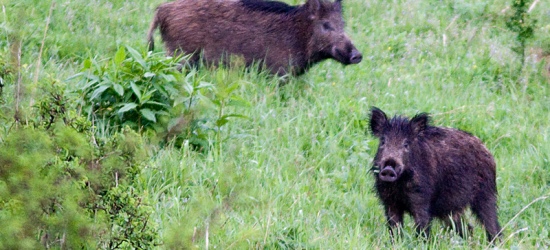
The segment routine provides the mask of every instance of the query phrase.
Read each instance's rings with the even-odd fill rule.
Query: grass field
[[[331,60],[314,67],[302,77],[290,79],[286,86],[279,86],[276,78],[256,73],[241,73],[242,69],[199,69],[200,78],[220,88],[233,83],[239,83],[234,93],[251,104],[225,108],[224,112],[243,115],[250,119],[230,119],[220,132],[210,135],[215,144],[211,150],[194,151],[187,141],[162,147],[152,140],[149,146],[150,157],[136,187],[149,195],[163,244],[158,248],[239,249],[356,249],[410,248],[417,249],[492,248],[486,243],[484,231],[469,213],[464,219],[476,224],[473,235],[465,240],[447,231],[437,220],[432,227],[433,236],[426,242],[414,237],[412,219],[407,216],[403,237],[391,244],[382,208],[375,195],[370,167],[378,142],[366,132],[367,116],[370,106],[376,106],[391,114],[413,115],[419,112],[432,113],[433,124],[464,129],[482,139],[496,159],[499,197],[499,220],[504,229],[504,237],[497,247],[508,249],[548,249],[550,245],[550,82],[547,62],[536,56],[550,52],[550,1],[539,1],[530,13],[530,18],[538,20],[534,37],[528,41],[524,66],[512,48],[515,41],[514,33],[506,29],[505,18],[511,11],[511,0],[452,0],[430,1],[398,0],[390,1],[344,0],[347,32],[365,58],[360,64],[345,67]],[[40,87],[56,79],[72,89],[77,81],[67,79],[80,71],[86,58],[112,58],[120,46],[130,46],[140,51],[146,50],[145,36],[155,7],[164,1],[83,0],[65,1],[3,0],[0,4],[0,70],[15,68],[20,77],[5,78],[0,103],[0,141],[8,133],[16,107],[27,111],[42,94]],[[25,87],[23,100],[15,99],[17,78]],[[200,117],[216,116],[211,110],[195,114]],[[22,120],[31,119],[31,112],[23,112]],[[297,4],[301,1],[294,0],[287,3]]]

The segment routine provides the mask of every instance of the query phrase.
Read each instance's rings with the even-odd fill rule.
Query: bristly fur
[[[372,124],[376,127],[369,126],[369,132],[374,135],[377,133],[388,133],[385,130],[390,129],[392,133],[397,134],[404,135],[412,133],[413,125],[419,123],[423,124],[421,130],[425,130],[433,126],[429,125],[430,121],[430,117],[428,113],[420,113],[416,115],[411,119],[405,116],[395,116],[390,119],[386,116],[383,111],[373,106],[371,109],[372,114],[375,115],[381,116],[380,119],[373,119],[370,124],[374,123],[378,120],[382,120],[387,121],[383,124]]]
[[[254,0],[243,0],[239,1],[243,4],[243,6],[252,11],[258,11],[270,13],[281,14],[286,14],[295,11],[297,8],[297,6],[292,6],[287,4],[283,2],[274,1]]]
[[[288,74],[297,76],[305,72],[314,65],[326,59],[333,59],[345,65],[356,64],[362,60],[362,56],[345,33],[340,1],[333,2],[326,0],[308,0],[302,5],[292,6],[285,3],[268,0],[179,0],[160,4],[150,26],[147,38],[150,50],[154,48],[153,34],[158,27],[168,55],[191,54],[182,63],[193,65],[204,63],[208,65],[229,64],[233,55],[243,60],[246,67],[256,65],[280,76]],[[325,31],[330,28],[330,33]]]
[[[410,119],[403,116],[395,116],[391,119],[380,109],[372,107],[369,124],[370,132],[381,141],[373,161],[372,171],[375,178],[375,187],[377,194],[385,208],[386,217],[392,233],[394,228],[403,224],[404,213],[409,213],[414,217],[417,233],[428,236],[431,222],[435,217],[444,220],[449,227],[453,226],[459,235],[464,236],[461,215],[468,206],[485,228],[488,240],[492,241],[500,237],[501,229],[498,222],[497,207],[496,165],[492,155],[477,137],[460,130],[429,125],[429,116],[425,113],[420,113]]]

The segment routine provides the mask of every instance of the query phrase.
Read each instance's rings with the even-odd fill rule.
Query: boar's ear
[[[412,132],[416,135],[424,131],[427,127],[428,126],[430,117],[429,116],[427,113],[422,113],[415,115],[410,121]]]
[[[382,133],[384,128],[388,122],[387,116],[386,115],[383,111],[376,107],[372,107],[369,121],[370,131],[372,135],[376,137],[380,137]]]
[[[334,4],[334,5],[336,8],[337,9],[335,10],[342,11],[342,0],[336,0]]]
[[[319,13],[321,7],[321,3],[320,0],[307,0],[306,4],[305,4],[309,12],[310,18],[310,19],[314,19],[318,17],[318,13]]]

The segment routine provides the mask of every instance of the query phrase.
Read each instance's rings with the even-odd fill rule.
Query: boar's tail
[[[156,12],[155,11],[155,16],[153,17],[153,21],[151,22],[147,37],[148,45],[148,49],[149,51],[153,51],[154,47],[154,33],[157,28],[159,24],[158,12],[158,8]]]

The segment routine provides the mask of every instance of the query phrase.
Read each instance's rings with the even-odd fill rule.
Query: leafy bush
[[[128,126],[135,130],[148,129],[158,129],[158,120],[162,117],[168,117],[170,108],[174,105],[175,101],[183,97],[178,86],[181,75],[176,69],[178,58],[167,58],[161,53],[150,53],[143,55],[129,47],[121,47],[113,58],[103,63],[92,58],[84,61],[82,72],[75,76],[84,76],[79,85],[79,93],[82,99],[81,106],[83,113],[92,120],[105,123],[111,126],[119,127]]]
[[[528,40],[534,36],[534,32],[537,20],[529,17],[529,13],[528,10],[532,0],[513,0],[512,7],[512,14],[507,17],[506,21],[506,25],[509,30],[515,33],[516,39],[515,43],[512,47],[512,50],[520,55],[521,65],[523,66],[525,59],[525,50]]]
[[[78,186],[71,180],[70,175],[62,173],[64,168],[74,168],[72,162],[67,164],[56,164],[54,140],[44,132],[31,128],[21,129],[10,134],[0,148],[0,222],[5,230],[0,230],[0,249],[37,249],[41,242],[46,247],[50,246],[55,240],[63,241],[62,246],[74,247],[81,244],[88,245],[87,241],[92,240],[91,235],[85,234],[78,237],[70,237],[76,234],[88,231],[91,219],[86,216],[82,208],[77,205],[83,198]]]
[[[116,131],[124,126],[128,126],[136,131],[153,131],[157,134],[163,134],[165,141],[174,140],[178,146],[187,141],[196,148],[202,150],[210,147],[212,140],[208,134],[215,133],[215,141],[222,141],[220,132],[222,127],[229,122],[229,118],[247,118],[237,113],[225,114],[226,109],[230,107],[247,107],[251,105],[235,93],[242,81],[242,72],[233,71],[222,68],[216,70],[211,79],[205,80],[205,76],[200,74],[197,68],[183,68],[181,73],[178,69],[181,58],[166,57],[161,53],[153,53],[141,54],[130,47],[121,47],[112,59],[98,61],[92,58],[84,61],[82,72],[70,78],[80,78],[77,93],[80,97],[80,107],[84,115],[95,124]],[[208,111],[216,113],[208,118],[195,117],[198,110],[202,117],[209,117]]]
[[[7,41],[0,41],[0,99],[0,104],[4,103],[3,93],[4,91],[4,87],[15,80],[15,70],[12,62],[10,62],[10,56],[9,58],[10,53]]]
[[[97,139],[91,132],[91,123],[79,117],[75,118],[67,112],[63,88],[53,83],[46,98],[37,102],[38,113],[36,121],[24,126],[18,124],[0,143],[0,223],[5,230],[0,230],[0,249],[77,248],[130,248],[149,249],[158,243],[156,226],[149,218],[152,210],[144,196],[132,187],[135,179],[139,174],[144,163],[146,154],[141,137],[130,129],[125,129],[109,137]]]
[[[0,47],[0,97],[2,96],[3,90],[4,85],[5,87],[5,82],[7,82],[11,77],[12,71],[8,62],[7,54],[7,48],[3,47],[5,48]]]

